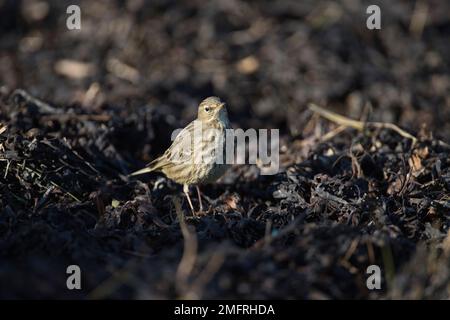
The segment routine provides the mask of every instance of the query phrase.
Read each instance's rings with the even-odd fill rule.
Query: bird
[[[196,215],[192,202],[189,195],[189,188],[192,184],[196,186],[199,203],[199,208],[201,212],[203,209],[199,185],[214,182],[220,178],[230,166],[226,161],[225,144],[226,130],[231,128],[226,105],[219,97],[213,96],[206,98],[198,105],[197,118],[191,122],[179,132],[168,149],[160,156],[153,160],[142,169],[132,173],[128,176],[134,176],[152,172],[161,172],[167,177],[175,182],[183,185],[183,190],[193,214]]]

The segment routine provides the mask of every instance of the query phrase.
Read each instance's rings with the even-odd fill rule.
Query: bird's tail
[[[153,169],[149,167],[145,167],[145,168],[139,170],[132,173],[128,175],[129,177],[139,175],[153,171]]]
[[[162,166],[162,162],[160,158],[157,158],[151,162],[145,167],[128,175],[128,177],[139,175],[155,171],[159,171],[160,170]]]

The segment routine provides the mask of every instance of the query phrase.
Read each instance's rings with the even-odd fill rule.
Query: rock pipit
[[[226,165],[225,148],[225,143],[226,129],[231,128],[225,104],[217,97],[208,97],[199,104],[197,119],[188,124],[183,130],[181,130],[165,153],[151,162],[144,168],[131,174],[133,176],[154,171],[158,171],[164,173],[167,177],[176,182],[183,185],[183,190],[187,198],[190,208],[195,215],[195,212],[189,194],[189,185],[196,185],[200,207],[200,211],[203,211],[200,191],[198,187],[199,184],[214,182],[222,176],[230,165]]]

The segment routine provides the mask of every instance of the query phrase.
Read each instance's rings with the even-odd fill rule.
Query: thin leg
[[[201,196],[200,190],[198,186],[196,186],[196,187],[198,198],[199,203],[200,211],[203,211],[203,206]]]
[[[194,208],[191,201],[189,194],[189,186],[185,184],[184,186],[183,184],[183,192],[184,192],[186,196],[190,207],[194,216],[196,215],[195,212]]]

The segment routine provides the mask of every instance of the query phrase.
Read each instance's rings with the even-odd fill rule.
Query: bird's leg
[[[184,192],[186,196],[190,207],[192,211],[192,213],[195,217],[196,214],[189,195],[189,186],[186,184],[184,184],[183,187],[183,192]]]
[[[198,195],[199,207],[200,211],[204,212],[203,211],[203,206],[201,197],[201,193],[199,188],[200,187],[196,186],[197,194]]]

